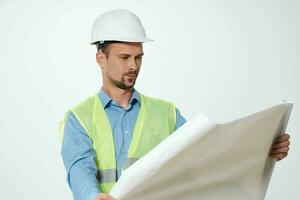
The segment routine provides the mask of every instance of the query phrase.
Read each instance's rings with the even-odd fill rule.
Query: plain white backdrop
[[[292,142],[289,157],[276,165],[266,198],[270,200],[299,199],[300,175],[299,171],[300,163],[299,157],[300,153],[300,96],[299,92],[300,58],[300,1],[260,0],[197,1],[193,0],[153,1],[137,0],[128,1],[72,0],[48,1],[28,0],[0,0],[0,160],[0,199],[44,200],[61,199],[73,199],[66,181],[66,175],[60,155],[60,146],[58,138],[58,124],[66,110],[86,97],[97,92],[101,86],[101,73],[95,59],[96,48],[89,45],[91,27],[94,19],[104,11],[117,8],[127,8],[139,16],[146,30],[148,37],[156,41],[144,44],[144,58],[142,68],[136,84],[137,90],[145,94],[166,99],[175,103],[185,117],[189,120],[196,112],[201,111],[217,122],[223,123],[255,112],[286,100],[295,103],[288,127]]]

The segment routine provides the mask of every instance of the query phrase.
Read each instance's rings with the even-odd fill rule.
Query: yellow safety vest
[[[69,111],[73,112],[76,117],[91,139],[96,153],[96,158],[95,160],[98,171],[97,176],[99,183],[100,191],[105,193],[109,192],[116,182],[117,178],[116,176],[117,172],[116,167],[115,151],[112,131],[106,114],[102,104],[97,94],[88,98],[67,112],[64,119],[60,125],[60,139],[62,142],[64,125]],[[126,169],[136,161],[147,153],[168,136],[175,130],[176,122],[176,111],[174,105],[166,101],[146,96],[141,94],[141,105],[137,120],[135,125],[131,143],[128,152],[127,159],[123,165],[123,169]]]

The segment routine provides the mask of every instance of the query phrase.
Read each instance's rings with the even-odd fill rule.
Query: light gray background
[[[233,1],[197,1],[193,0],[153,1],[138,0],[134,1],[101,1],[97,0],[75,1],[0,0],[0,122],[0,199],[20,199],[24,200],[43,199],[71,199],[60,154],[60,145],[58,141],[58,123],[66,110],[88,96],[98,91],[101,85],[100,71],[95,61],[95,47],[88,45],[92,22],[102,12],[115,8],[126,8],[137,14],[141,19],[149,37],[156,41],[144,45],[145,56],[136,87],[140,92],[169,100],[176,104],[186,118],[191,118],[196,111],[201,111],[217,122],[226,122],[250,114],[285,100],[295,103],[288,128],[292,138],[290,154],[286,160],[277,163],[271,182],[266,199],[276,200],[289,199],[294,200],[299,199],[300,176],[299,169],[300,136],[299,113],[300,95],[298,89],[300,82],[299,78],[300,28],[300,1],[263,0]]]

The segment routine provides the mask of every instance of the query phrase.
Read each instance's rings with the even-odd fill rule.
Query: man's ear
[[[96,60],[101,69],[103,69],[105,65],[106,59],[105,55],[100,49],[96,54]]]

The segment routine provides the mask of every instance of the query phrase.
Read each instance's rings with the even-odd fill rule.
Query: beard
[[[114,85],[119,88],[125,90],[133,88],[135,84],[138,74],[138,72],[136,71],[129,71],[131,72],[127,72],[123,74],[122,75],[121,80],[116,80],[109,76],[109,78]],[[128,80],[126,83],[126,78],[124,77],[128,77],[127,80]]]

